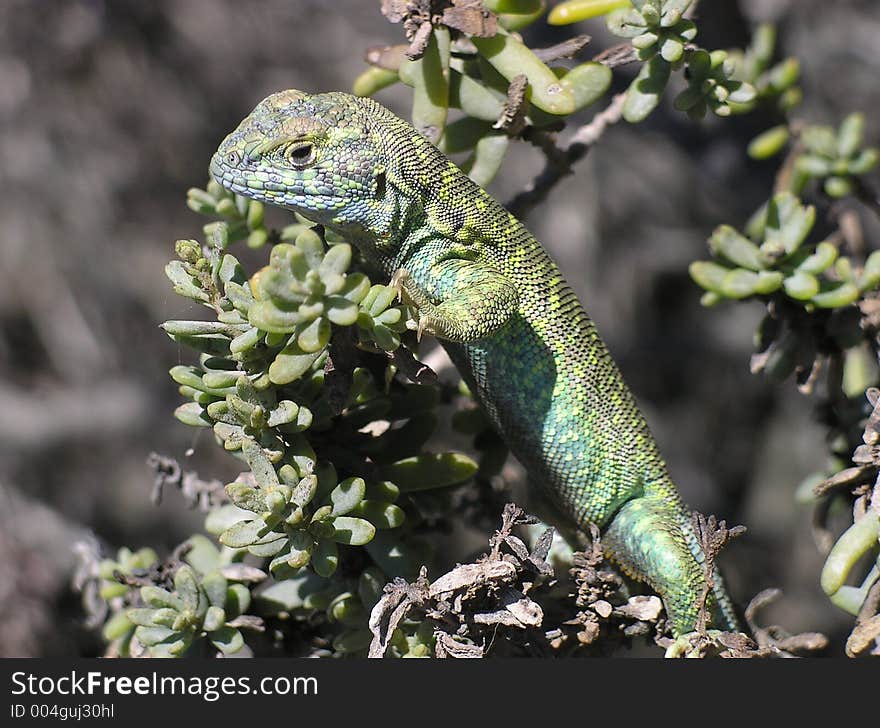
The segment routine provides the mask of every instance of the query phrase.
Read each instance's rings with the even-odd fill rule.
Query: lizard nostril
[[[226,160],[228,164],[232,166],[236,166],[240,161],[240,154],[236,151],[230,151],[226,156]]]

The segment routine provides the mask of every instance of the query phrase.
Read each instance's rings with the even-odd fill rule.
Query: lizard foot
[[[409,291],[414,285],[409,271],[405,268],[399,268],[394,273],[390,281],[389,285],[396,290],[398,302],[403,302],[406,297],[408,303],[412,303]]]
[[[418,342],[426,332],[430,335],[435,335],[435,328],[433,324],[433,317],[426,311],[433,309],[433,305],[419,288],[406,268],[400,268],[395,271],[389,285],[397,291],[398,301],[407,304],[415,309],[417,316],[417,321],[408,320],[407,328],[416,331]]]

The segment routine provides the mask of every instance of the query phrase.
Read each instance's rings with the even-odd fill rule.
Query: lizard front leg
[[[418,309],[418,334],[426,333],[451,342],[464,343],[474,342],[492,334],[504,325],[518,308],[518,292],[512,281],[493,268],[483,263],[460,259],[445,259],[430,265],[426,284],[420,285],[406,268],[396,270],[391,283],[404,298]]]

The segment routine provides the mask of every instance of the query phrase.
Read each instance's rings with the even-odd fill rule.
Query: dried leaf
[[[591,36],[583,34],[566,40],[552,46],[540,49],[533,49],[533,51],[539,59],[548,64],[554,61],[565,58],[573,58],[584,48],[591,42]]]
[[[458,566],[432,583],[429,590],[429,597],[434,598],[447,598],[457,591],[461,591],[474,586],[492,582],[503,582],[513,580],[516,575],[516,568],[513,564],[506,561],[496,561],[488,560],[477,564],[466,564]]]
[[[497,16],[485,8],[481,0],[452,0],[452,6],[444,9],[442,16],[442,22],[446,26],[460,31],[467,36],[488,37],[496,35],[498,28]]]
[[[835,474],[816,485],[813,489],[813,493],[818,497],[824,496],[834,490],[841,488],[853,486],[865,482],[868,476],[874,469],[870,467],[860,466],[845,469]]]
[[[655,595],[646,596],[644,595],[629,597],[628,603],[615,608],[614,613],[618,615],[642,621],[656,621],[659,617],[663,609],[662,600]]]
[[[880,614],[879,614],[856,625],[846,642],[846,654],[850,657],[855,657],[866,651],[869,648],[873,646],[875,650],[880,649]]]
[[[482,658],[484,655],[484,649],[476,645],[469,644],[455,640],[452,636],[445,632],[438,630],[434,632],[435,644],[435,656],[439,658],[449,657],[452,658],[465,659]]]
[[[430,22],[424,22],[418,28],[412,38],[409,46],[405,52],[405,56],[411,60],[416,60],[422,57],[427,49],[433,31],[433,27]]]
[[[520,626],[539,627],[543,621],[543,611],[539,604],[514,589],[510,589],[505,592],[502,602],[505,606],[506,610],[516,618]]]
[[[525,127],[525,93],[528,86],[528,79],[525,74],[519,74],[513,78],[508,87],[507,98],[500,116],[492,128],[505,130],[512,135],[518,134]]]

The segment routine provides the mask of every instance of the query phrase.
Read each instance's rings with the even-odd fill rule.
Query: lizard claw
[[[403,298],[405,291],[405,284],[410,278],[410,274],[406,268],[399,268],[394,273],[390,282],[390,286],[396,289],[398,302],[403,302]]]
[[[406,322],[406,328],[416,332],[417,341],[421,341],[423,335],[427,329],[427,320],[423,317],[419,317],[416,322],[411,319]]]

